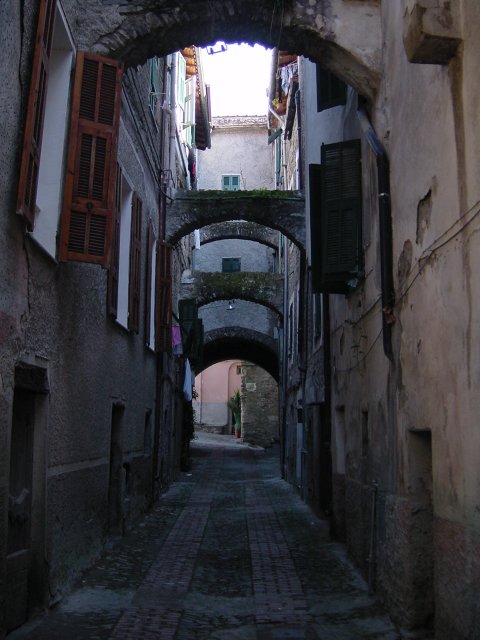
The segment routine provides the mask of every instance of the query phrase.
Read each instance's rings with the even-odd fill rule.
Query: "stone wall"
[[[264,447],[270,446],[279,439],[278,404],[278,387],[274,379],[262,369],[247,362],[242,362],[242,384],[241,388],[242,402],[242,438],[248,443]]]

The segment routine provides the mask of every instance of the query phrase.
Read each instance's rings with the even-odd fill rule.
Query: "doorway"
[[[6,595],[6,631],[13,630],[24,623],[32,611],[43,606],[47,596],[47,566],[45,556],[45,502],[46,468],[45,438],[48,412],[48,381],[46,369],[23,363],[16,366],[13,400],[9,466],[9,485],[6,564],[8,589]]]
[[[109,534],[114,535],[123,535],[123,504],[125,489],[125,470],[123,464],[123,425],[124,411],[125,407],[123,403],[117,402],[112,405],[111,426],[110,461],[109,476],[108,499],[108,526]]]

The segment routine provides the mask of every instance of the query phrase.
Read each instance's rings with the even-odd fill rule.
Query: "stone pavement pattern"
[[[227,436],[199,435],[192,445],[193,469],[191,474],[185,474],[163,495],[155,509],[92,568],[86,573],[75,591],[47,615],[26,625],[8,636],[8,640],[318,640],[401,640],[400,635],[375,599],[369,596],[364,582],[349,562],[342,546],[329,540],[327,523],[315,517],[290,486],[279,478],[278,458],[272,450],[253,449]]]

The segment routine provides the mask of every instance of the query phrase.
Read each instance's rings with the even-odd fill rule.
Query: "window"
[[[112,257],[110,266],[108,287],[108,305],[109,311],[116,319],[119,324],[131,331],[138,333],[140,324],[141,254],[142,228],[142,202],[138,195],[133,191],[119,166],[117,172],[114,205],[114,224],[112,250]]]
[[[108,266],[110,254],[114,189],[109,187],[115,181],[116,169],[116,158],[121,92],[121,71],[117,62],[78,51],[72,103],[78,104],[78,109],[72,109],[62,216],[60,247],[60,259],[92,262]]]
[[[155,57],[148,60],[148,65],[150,77],[150,88],[149,103],[150,109],[157,123],[158,111],[158,106],[160,99],[160,78],[159,59]]]
[[[145,318],[145,345],[155,351],[155,301],[156,279],[155,259],[157,248],[157,241],[154,226],[151,220],[148,227],[147,248],[146,283]]]
[[[195,108],[196,86],[196,76],[192,76],[185,81],[185,93],[184,116],[183,127],[185,135],[185,141],[189,146],[193,146],[194,142],[195,126]]]
[[[172,309],[172,281],[171,260],[172,250],[170,246],[163,241],[157,241],[157,250],[156,281],[155,327],[156,349],[160,352],[170,352],[172,344],[172,331],[171,327]]]
[[[128,329],[137,333],[139,332],[140,322],[141,271],[142,230],[142,201],[135,192],[132,198],[132,210],[130,232],[130,251],[128,302]]]
[[[71,104],[70,127],[67,146],[65,140],[71,63],[75,52],[62,12],[55,0],[39,0],[39,15],[18,187],[17,212],[24,218],[27,228],[48,253],[54,255],[61,192],[63,196],[61,215],[60,260],[78,260],[109,265],[114,190],[111,186],[115,179],[117,142],[120,108],[122,66],[116,61],[82,52],[77,53]],[[66,172],[63,171],[64,148],[68,150]],[[66,178],[62,189],[61,180],[63,172]],[[46,146],[42,155],[42,142]],[[35,231],[37,215],[39,225]]]
[[[335,293],[348,293],[357,287],[362,276],[362,240],[361,145],[359,139],[321,146],[322,165],[310,165],[310,205],[312,272],[312,287],[314,292]]]
[[[63,167],[68,126],[68,115],[70,92],[70,79],[75,56],[75,48],[71,39],[66,22],[60,7],[57,7],[51,52],[48,67],[48,87],[46,91],[45,111],[38,176],[38,185],[32,213],[31,236],[52,258],[56,258],[57,250],[57,234],[62,203],[63,179]]]
[[[232,258],[226,257],[228,258],[222,258],[222,272],[228,273],[237,272],[241,271],[241,258]]]
[[[186,61],[183,55],[179,52],[177,55],[177,82],[176,86],[177,96],[177,120],[182,140],[188,145],[193,146],[194,141],[195,119],[196,76],[194,75],[187,78],[187,72]]]
[[[234,191],[240,190],[240,175],[222,175],[222,190]]]
[[[317,111],[319,112],[340,105],[345,105],[346,101],[347,85],[341,80],[329,71],[321,67],[318,63],[316,66],[317,82]]]

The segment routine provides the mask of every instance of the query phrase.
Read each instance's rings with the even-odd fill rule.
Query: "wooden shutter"
[[[322,178],[321,165],[317,164],[309,164],[309,207],[310,229],[310,251],[311,259],[312,291],[317,294],[321,289],[321,229],[320,225],[321,219],[321,182]]]
[[[153,223],[150,219],[148,230],[147,241],[146,272],[146,278],[145,313],[145,344],[149,347],[151,339],[150,327],[151,323],[152,279],[153,261],[153,249],[156,237]]]
[[[116,158],[121,94],[121,65],[113,60],[80,52],[77,56],[77,65],[75,75],[64,198],[61,229],[60,260],[76,260],[97,263],[108,267],[110,260],[112,225],[112,213],[115,195]]]
[[[40,0],[38,24],[37,29],[28,103],[18,187],[17,202],[17,214],[23,216],[29,231],[33,230],[35,218],[37,189],[43,130],[50,58],[56,9],[56,0]]]
[[[122,189],[122,174],[121,167],[117,164],[113,213],[112,245],[108,283],[108,313],[114,317],[117,318],[118,300],[119,259],[120,253],[120,233],[121,211]]]
[[[141,247],[142,225],[142,201],[134,191],[132,198],[131,232],[130,239],[130,255],[129,278],[129,287],[128,324],[128,329],[137,333],[139,332],[140,318],[141,274]]]
[[[158,241],[157,248],[156,297],[156,351],[170,353],[172,344],[171,328],[172,308],[172,298],[171,247],[163,241]]]
[[[322,145],[322,183],[321,192],[322,204],[321,227],[321,292],[346,293],[356,287],[361,276],[362,241],[361,215],[362,211],[361,176],[361,145],[358,139],[334,144]]]
[[[335,106],[346,104],[347,86],[343,81],[329,71],[321,67],[318,63],[316,66],[317,84],[317,111],[319,112]]]

